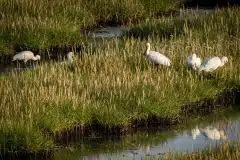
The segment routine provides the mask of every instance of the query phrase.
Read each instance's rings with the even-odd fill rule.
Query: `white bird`
[[[195,70],[201,66],[201,59],[198,57],[197,56],[194,52],[192,55],[193,56],[188,56],[187,61],[188,62],[188,66],[189,66],[193,68]]]
[[[204,61],[199,68],[199,71],[202,71],[211,72],[215,70],[219,67],[221,67],[226,63],[228,62],[228,58],[224,56],[224,57],[221,58],[221,59],[218,57],[211,57],[205,60]]]
[[[25,64],[28,60],[35,60],[33,61],[40,60],[40,56],[38,55],[34,56],[34,54],[30,51],[22,51],[13,56],[12,62],[13,61],[20,60],[24,61]]]
[[[147,43],[146,46],[147,48],[145,53],[144,54],[147,58],[149,60],[158,68],[159,65],[163,65],[170,66],[171,64],[171,62],[169,58],[168,58],[164,55],[158,52],[154,51],[150,51],[150,43]]]
[[[72,63],[73,61],[73,52],[69,52],[68,54],[67,52],[66,59],[64,61],[60,62],[60,64],[65,65],[69,64],[69,62]]]
[[[203,135],[209,139],[214,140],[219,140],[221,137],[220,132],[215,128],[205,127],[207,128],[203,129]]]
[[[67,55],[67,59],[69,62],[73,62],[73,52],[69,52]]]

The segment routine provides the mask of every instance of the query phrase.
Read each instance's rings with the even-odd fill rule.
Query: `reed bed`
[[[53,54],[49,50],[53,47],[76,46],[80,46],[84,40],[83,33],[79,30],[88,30],[103,24],[126,24],[142,20],[149,17],[172,10],[177,10],[180,6],[180,0],[171,0],[153,4],[156,8],[148,7],[146,6],[152,4],[147,0],[123,0],[119,1],[115,0],[78,0],[80,1],[72,0],[63,0],[60,2],[55,0],[51,1],[45,0],[0,0],[0,7],[0,58],[7,55],[13,55],[17,51],[26,49],[31,50],[35,50],[44,54]]]
[[[0,116],[0,140],[1,146],[5,151],[20,150],[37,151],[43,149],[51,149],[54,147],[53,136],[59,132],[69,129],[76,125],[83,126],[97,122],[104,126],[116,126],[125,127],[131,124],[135,120],[146,120],[150,117],[155,117],[173,119],[178,118],[181,111],[181,106],[190,102],[198,101],[207,98],[214,98],[219,92],[229,91],[234,88],[240,86],[239,61],[239,53],[240,45],[238,37],[239,33],[237,26],[239,21],[237,14],[239,9],[218,10],[209,18],[199,17],[201,25],[197,28],[193,27],[184,22],[183,34],[178,36],[174,33],[168,38],[163,38],[160,33],[151,35],[151,39],[152,49],[160,51],[161,49],[172,61],[172,66],[168,68],[163,66],[158,72],[153,67],[145,58],[143,54],[145,51],[146,40],[139,38],[125,36],[119,39],[114,39],[106,41],[101,47],[82,52],[75,60],[73,64],[60,65],[59,63],[43,63],[35,70],[18,73],[14,72],[1,77],[0,86]],[[186,66],[186,57],[196,51],[201,58],[205,58],[209,56],[226,56],[230,59],[227,64],[213,73],[210,79],[207,74],[200,74],[189,70]],[[90,46],[82,46],[86,48]]]

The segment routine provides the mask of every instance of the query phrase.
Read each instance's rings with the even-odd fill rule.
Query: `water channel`
[[[213,148],[226,142],[231,143],[238,141],[240,132],[240,113],[226,111],[217,116],[213,115],[208,117],[202,117],[194,118],[186,123],[171,129],[159,130],[157,126],[153,128],[143,129],[123,137],[114,137],[106,139],[99,137],[92,138],[88,137],[72,138],[77,141],[69,140],[69,147],[61,148],[57,149],[55,154],[54,159],[61,159],[59,160],[68,159],[75,160],[79,159],[90,160],[104,160],[109,159],[113,160],[122,159],[143,159],[147,157],[155,158],[162,157],[170,153],[180,153],[182,154],[194,152],[209,147]]]

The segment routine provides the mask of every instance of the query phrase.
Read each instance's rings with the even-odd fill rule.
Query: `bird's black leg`
[[[157,64],[155,64],[155,66],[158,72],[158,69],[159,65]]]
[[[17,68],[20,68],[20,63],[17,59]]]
[[[27,66],[25,61],[24,64],[24,68],[28,67]]]

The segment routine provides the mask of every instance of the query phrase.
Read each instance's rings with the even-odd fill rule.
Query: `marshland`
[[[191,10],[183,14],[178,13],[183,3],[177,0],[165,1],[150,3],[146,0],[110,1],[94,0],[96,1],[74,0],[53,1],[41,0],[0,0],[0,57],[1,61],[0,78],[0,106],[1,110],[0,133],[1,159],[16,154],[32,155],[45,154],[51,158],[56,157],[63,157],[62,153],[70,152],[79,149],[77,156],[82,157],[90,150],[91,155],[99,154],[101,150],[120,153],[136,142],[141,146],[154,143],[161,144],[170,138],[178,140],[178,134],[184,133],[198,125],[202,128],[219,122],[230,125],[233,120],[238,121],[239,106],[240,72],[240,40],[239,19],[240,9],[236,7],[218,8],[206,14],[201,14],[196,10]],[[212,56],[228,56],[228,62],[222,67],[211,73],[199,72],[190,69],[187,65],[187,57],[195,53],[203,60]],[[238,138],[234,137],[230,143],[225,143],[210,151],[205,150],[184,155],[179,154],[177,158],[198,159],[212,159],[216,156],[225,157],[231,154],[238,156]],[[151,49],[161,52],[172,60],[171,66],[160,66],[157,71],[144,55],[147,41],[151,43]],[[42,57],[38,63],[30,62],[19,73],[15,62],[11,61],[14,54],[23,50],[30,50]],[[118,25],[121,30],[121,35],[108,38],[89,36],[100,26]],[[56,60],[70,52],[74,51],[74,61],[70,63],[61,63]],[[73,142],[67,139],[72,134],[74,138]],[[193,149],[204,148],[209,146],[201,145]],[[99,136],[104,145],[100,146],[98,141]],[[169,150],[178,149],[174,144]],[[149,128],[158,128],[156,132]],[[100,147],[91,148],[91,145]],[[230,130],[225,128],[225,133]],[[236,134],[240,131],[236,128]],[[199,141],[203,141],[200,137]]]

